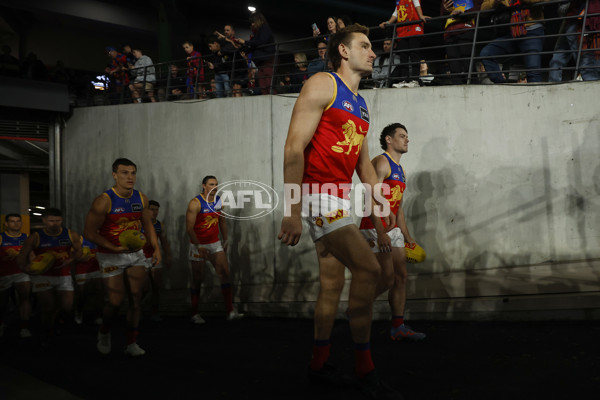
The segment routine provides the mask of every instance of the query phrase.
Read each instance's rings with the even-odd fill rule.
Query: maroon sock
[[[396,328],[404,324],[404,317],[402,316],[392,316],[392,327]]]
[[[355,349],[356,375],[359,377],[363,377],[373,370],[375,369],[371,356],[370,343],[355,343]]]
[[[20,329],[29,329],[29,320],[21,320],[20,323]]]
[[[330,340],[315,340],[313,347],[313,353],[312,358],[310,364],[310,368],[313,370],[318,370],[322,368],[329,358],[331,345]]]
[[[126,336],[126,341],[127,345],[129,345],[135,343],[136,343],[137,337],[139,333],[139,330],[136,328],[128,328],[128,330]]]
[[[221,289],[225,304],[227,313],[228,314],[233,311],[233,305],[231,284],[227,283],[221,285]]]

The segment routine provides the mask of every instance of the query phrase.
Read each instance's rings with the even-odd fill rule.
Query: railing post
[[[275,47],[275,55],[273,61],[272,73],[271,77],[271,81],[269,90],[269,94],[273,94],[273,88],[275,77],[275,66],[279,51],[279,46],[276,42]]]
[[[385,86],[386,88],[391,86],[390,81],[391,83],[391,72],[392,68],[394,51],[395,39],[395,30],[394,28],[392,32],[391,44],[390,53],[389,52],[388,70],[385,82]],[[395,24],[394,23],[394,27],[395,29]],[[384,40],[385,42],[385,37]]]
[[[581,53],[585,36],[585,28],[587,16],[589,1],[590,0],[586,0],[586,1],[582,23],[582,27],[581,32],[579,43],[575,68],[575,79],[577,79],[577,74],[580,74],[579,69],[581,58]]]
[[[477,13],[475,25],[472,45],[471,54],[469,62],[469,68],[467,78],[467,84],[471,84],[471,77],[472,73],[476,47],[477,37],[479,26],[479,25],[481,10],[478,10]]]

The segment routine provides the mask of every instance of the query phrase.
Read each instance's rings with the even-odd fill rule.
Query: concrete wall
[[[372,123],[368,141],[371,157],[379,153],[378,134],[385,125],[399,121],[409,127],[409,152],[401,159],[409,180],[403,206],[412,235],[428,252],[427,262],[409,266],[408,315],[412,318],[497,319],[600,318],[600,157],[600,112],[595,104],[600,81],[552,86],[462,86],[373,90],[361,92],[370,107]],[[138,163],[138,189],[161,202],[161,216],[176,255],[176,266],[166,274],[165,311],[177,312],[187,300],[185,212],[188,201],[199,192],[202,176],[214,173],[221,183],[238,179],[259,181],[274,187],[282,195],[283,146],[295,97],[264,96],[206,101],[78,108],[66,125],[64,156],[68,222],[72,228],[81,230],[87,209],[95,196],[112,185],[110,166],[115,157],[126,156]],[[231,243],[229,257],[238,299],[244,309],[256,315],[310,316],[318,286],[316,257],[308,233],[295,248],[282,248],[276,239],[283,210],[282,203],[275,212],[258,220],[228,221]],[[223,309],[216,277],[212,274],[204,288],[204,307],[209,311]],[[390,316],[384,295],[375,305],[378,318]]]

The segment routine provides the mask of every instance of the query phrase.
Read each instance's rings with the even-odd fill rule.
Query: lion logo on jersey
[[[344,154],[349,155],[353,148],[356,147],[355,155],[358,155],[360,152],[364,138],[365,133],[359,125],[359,129],[362,134],[358,133],[356,128],[356,124],[352,121],[348,119],[348,122],[342,125],[342,129],[345,136],[345,141],[341,141],[337,142],[337,146],[332,146],[331,149],[335,152],[340,153],[344,152],[343,148],[339,146],[348,146],[348,150]]]
[[[396,186],[391,189],[391,196],[389,202],[391,207],[395,207],[399,204],[402,199],[403,193],[402,187],[398,186]]]
[[[204,229],[209,229],[218,224],[218,217],[214,216],[207,216],[201,227]]]

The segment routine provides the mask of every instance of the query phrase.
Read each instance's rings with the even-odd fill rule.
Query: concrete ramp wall
[[[361,92],[370,108],[371,126],[368,142],[371,158],[380,152],[378,137],[384,125],[401,121],[409,130],[409,152],[401,158],[408,180],[404,208],[411,234],[428,251],[425,263],[409,266],[407,315],[412,319],[600,319],[600,110],[597,105],[600,81],[574,84],[533,86],[457,86],[370,90]],[[254,180],[270,186],[283,197],[283,148],[295,97],[263,96],[255,97],[85,108],[76,109],[66,125],[63,153],[67,224],[81,232],[84,219],[93,198],[112,185],[111,165],[116,157],[128,157],[138,164],[137,188],[162,204],[159,219],[164,222],[175,260],[172,270],[165,272],[165,312],[187,312],[188,292],[187,240],[185,232],[185,212],[189,200],[199,193],[202,177],[215,174],[221,183],[238,180]],[[252,315],[311,316],[318,288],[318,268],[313,246],[306,230],[298,247],[281,247],[276,239],[283,210],[282,201],[274,212],[257,220],[228,220],[230,241],[229,258],[238,304]],[[208,275],[203,294],[205,312],[220,312],[223,308],[218,281],[214,273]],[[390,316],[384,295],[376,303],[377,318]]]

